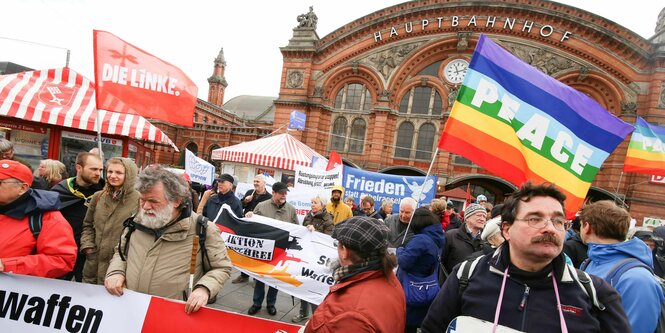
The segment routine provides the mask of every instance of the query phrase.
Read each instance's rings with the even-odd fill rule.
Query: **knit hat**
[[[389,229],[385,224],[376,219],[364,216],[354,216],[337,224],[333,229],[332,238],[336,239],[345,246],[351,249],[363,257],[367,257],[380,254],[386,251],[388,245]]]
[[[473,215],[477,213],[483,212],[486,213],[486,209],[482,206],[478,204],[473,203],[469,205],[465,208],[464,215],[464,219],[465,221]]]
[[[483,202],[487,202],[487,197],[485,195],[481,194],[477,196],[477,202],[479,203],[485,201]]]
[[[490,219],[492,220],[487,221],[481,234],[481,239],[486,242],[488,238],[494,235],[499,233],[501,231],[500,227],[501,223],[501,217],[499,216],[497,217]]]

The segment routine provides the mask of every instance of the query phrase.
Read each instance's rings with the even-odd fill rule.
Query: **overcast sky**
[[[212,73],[213,61],[222,46],[227,64],[225,76],[229,85],[226,90],[225,101],[239,95],[278,96],[283,57],[278,48],[287,45],[297,21],[296,16],[306,12],[311,4],[318,17],[317,33],[321,38],[349,22],[386,7],[403,2],[393,0],[371,1],[347,0],[259,0],[237,1],[201,0],[180,1],[112,0],[4,0],[0,2],[2,10],[0,25],[0,61],[9,61],[37,69],[64,67],[67,48],[71,51],[70,68],[93,80],[92,29],[105,30],[181,68],[198,86],[200,98],[207,99],[207,79]],[[596,0],[568,0],[559,2],[570,4],[607,18],[647,38],[653,35],[658,15],[665,4],[659,0],[606,1]],[[9,40],[16,39],[51,45],[50,47]]]

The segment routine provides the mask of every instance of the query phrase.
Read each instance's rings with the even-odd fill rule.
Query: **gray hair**
[[[173,202],[180,200],[184,203],[189,203],[191,200],[191,194],[188,185],[184,179],[184,178],[166,169],[159,165],[151,166],[142,171],[138,176],[135,188],[139,193],[144,193],[150,190],[158,183],[162,183],[164,190],[164,195],[168,201]]]
[[[14,148],[14,143],[6,139],[0,139],[0,152],[5,152],[9,150]]]
[[[388,206],[392,206],[393,204],[392,200],[390,199],[383,199],[381,203],[381,208]]]
[[[262,174],[258,174],[254,176],[254,180],[259,180],[265,184],[266,182],[265,176]]]
[[[411,206],[413,209],[414,211],[417,207],[417,203],[416,200],[410,197],[406,197],[408,198],[403,198],[400,202],[400,207],[405,206]]]
[[[317,199],[321,202],[322,206],[324,206],[325,207],[328,202],[327,198],[323,197],[319,194],[318,194],[311,198],[312,200]]]

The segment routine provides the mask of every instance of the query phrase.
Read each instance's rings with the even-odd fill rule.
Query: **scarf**
[[[357,264],[353,264],[345,266],[340,266],[334,269],[333,274],[334,279],[338,283],[343,281],[353,276],[363,272],[375,270],[381,270],[381,263],[379,257],[370,257]]]

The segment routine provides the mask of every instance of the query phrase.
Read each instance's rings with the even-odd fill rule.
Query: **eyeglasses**
[[[13,179],[6,179],[4,180],[0,180],[0,184],[6,184],[4,183],[11,184],[22,184],[24,183]]]
[[[567,230],[570,228],[572,223],[568,221],[562,217],[546,218],[542,217],[528,217],[530,218],[518,219],[514,219],[517,221],[525,221],[531,227],[537,229],[542,229],[547,227],[547,223],[551,221],[555,229],[562,231],[563,230]]]

